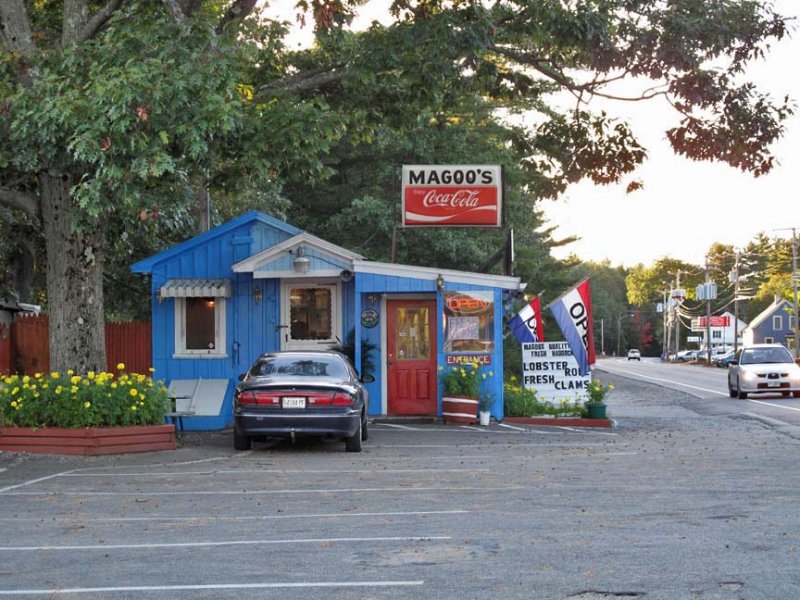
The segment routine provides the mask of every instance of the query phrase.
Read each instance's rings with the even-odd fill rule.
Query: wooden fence
[[[39,372],[50,372],[49,332],[49,322],[47,314],[31,317],[24,317],[17,320],[0,337],[0,372],[5,373],[33,374]],[[151,325],[148,321],[134,323],[107,323],[105,328],[107,363],[107,370],[111,370],[120,362],[126,365],[126,371],[147,374],[152,364],[152,336]]]

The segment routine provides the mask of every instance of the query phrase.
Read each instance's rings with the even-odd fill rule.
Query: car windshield
[[[250,375],[255,377],[268,376],[278,376],[283,375],[295,377],[318,377],[336,379],[347,378],[347,371],[342,361],[334,357],[316,356],[271,356],[260,360],[251,368]]]
[[[786,349],[782,348],[753,348],[743,350],[741,355],[740,364],[756,364],[779,363],[790,363],[794,362],[790,353]]]

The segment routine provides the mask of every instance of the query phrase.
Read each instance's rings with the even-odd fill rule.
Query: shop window
[[[444,298],[444,351],[448,353],[465,352],[479,352],[490,353],[494,351],[494,305],[493,292],[471,291],[469,292],[446,292]]]
[[[289,335],[291,340],[298,341],[333,342],[335,337],[334,332],[334,302],[333,298],[335,289],[331,286],[321,287],[298,287],[290,288],[289,294],[290,326]]]
[[[225,297],[188,297],[186,298],[175,298],[175,356],[189,356],[194,357],[203,356],[216,357],[225,356],[225,324]]]

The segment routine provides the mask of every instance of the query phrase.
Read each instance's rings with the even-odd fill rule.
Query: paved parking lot
[[[0,595],[15,597],[146,598],[574,598],[791,598],[800,587],[796,568],[798,479],[795,472],[797,441],[750,420],[726,420],[724,428],[709,419],[685,419],[658,394],[675,394],[640,384],[628,384],[666,407],[667,416],[624,417],[615,431],[491,425],[490,429],[439,425],[373,424],[363,453],[346,454],[341,443],[256,444],[250,452],[234,453],[229,432],[189,434],[176,452],[88,458],[0,454]]]

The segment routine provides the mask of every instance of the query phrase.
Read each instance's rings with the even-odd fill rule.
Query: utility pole
[[[676,297],[675,300],[675,351],[676,361],[678,354],[679,350],[680,330],[680,314],[679,316],[680,299]],[[676,274],[676,290],[680,290],[680,270],[678,270]]]
[[[600,322],[601,328],[601,355],[605,355],[604,338],[604,318],[601,318],[601,324]]]
[[[796,228],[792,228],[778,229],[777,231],[792,231],[792,274],[793,292],[794,314],[794,343],[795,359],[800,358],[800,318],[798,302],[798,284],[797,261],[797,241]]]
[[[712,356],[711,343],[711,303],[709,291],[710,276],[709,269],[709,256],[706,254],[705,269],[705,276],[706,288],[705,292],[706,296],[706,340],[707,364],[710,365]]]
[[[734,353],[738,352],[738,330],[739,312],[738,308],[739,296],[739,253],[737,250],[735,254],[734,275],[734,314],[735,318],[734,323]]]

